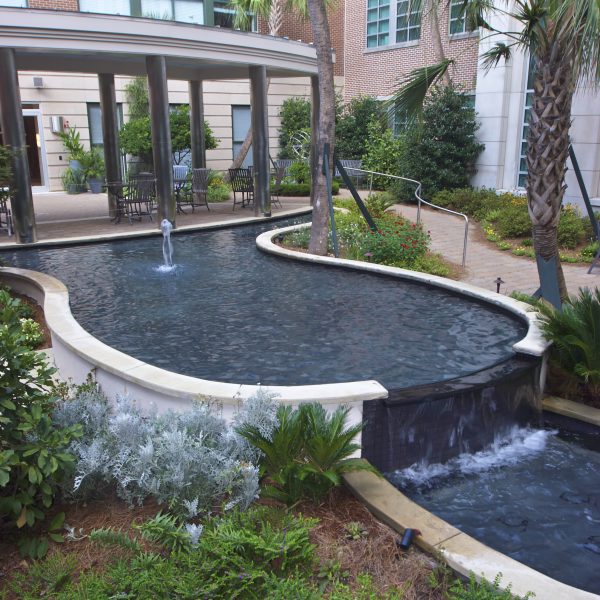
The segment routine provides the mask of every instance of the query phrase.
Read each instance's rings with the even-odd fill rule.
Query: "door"
[[[35,109],[24,109],[23,114],[27,152],[32,188],[32,192],[45,192],[49,191],[47,158],[46,155],[42,122],[42,114],[41,110]]]

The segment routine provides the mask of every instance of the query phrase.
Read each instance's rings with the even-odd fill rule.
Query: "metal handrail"
[[[363,173],[370,174],[369,197],[372,192],[372,184],[374,175],[386,177],[394,179],[401,180],[416,184],[415,195],[418,204],[417,217],[417,223],[420,223],[421,203],[425,204],[435,209],[464,218],[465,222],[465,228],[462,261],[462,267],[465,268],[468,237],[469,220],[466,214],[451,210],[434,204],[424,200],[420,195],[422,185],[419,181],[404,177],[362,169],[351,167],[346,167],[346,171],[355,171]]]

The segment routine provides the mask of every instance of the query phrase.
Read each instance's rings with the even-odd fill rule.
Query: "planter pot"
[[[70,160],[69,162],[69,166],[73,171],[77,171],[82,169],[81,164],[79,160]]]
[[[91,192],[96,194],[102,192],[103,182],[104,184],[103,180],[99,179],[89,179],[88,182],[89,188]]]

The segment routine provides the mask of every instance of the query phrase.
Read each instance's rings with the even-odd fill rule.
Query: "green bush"
[[[422,122],[410,128],[407,133],[404,170],[403,175],[422,182],[424,198],[429,200],[439,191],[468,187],[471,176],[476,172],[475,161],[485,146],[477,141],[475,135],[479,126],[474,109],[470,107],[468,98],[451,85],[435,89],[427,99],[424,106]]]
[[[367,129],[368,133],[365,142],[365,152],[363,156],[363,169],[393,175],[400,175],[402,162],[404,160],[406,149],[406,145],[403,138],[395,138],[392,131],[389,128],[382,131],[380,123],[376,120],[372,120],[368,125]],[[391,186],[394,180],[386,177],[378,176],[373,176],[373,185],[375,189],[385,190]]]
[[[57,398],[52,378],[55,370],[48,367],[43,357],[32,349],[32,334],[36,329],[30,324],[23,331],[22,304],[3,289],[0,293],[0,353],[3,363],[0,372],[0,382],[3,392],[0,403],[0,516],[11,521],[19,528],[30,527],[45,520],[47,511],[52,505],[59,486],[72,470],[74,459],[67,451],[68,445],[82,433],[78,424],[63,428],[55,426],[51,416]],[[48,541],[45,537],[37,538],[22,536],[19,541],[19,546],[23,554],[38,557],[44,555],[48,547]],[[60,530],[64,516],[58,514],[47,527],[53,540],[60,541],[62,537],[55,531]]]
[[[278,157],[282,159],[292,159],[297,158],[292,149],[292,140],[295,134],[302,130],[310,130],[311,124],[311,106],[309,101],[303,98],[293,97],[284,101],[280,110],[280,115],[281,123],[279,133],[279,152]]]
[[[310,168],[309,164],[303,161],[296,161],[291,164],[288,170],[288,174],[285,179],[287,183],[294,183],[301,184],[310,183],[311,179],[311,175]]]
[[[558,243],[560,247],[568,249],[574,249],[588,238],[591,237],[591,227],[587,218],[582,218],[577,208],[571,205],[562,206],[560,220],[558,226]]]
[[[507,201],[498,200],[502,202],[502,206],[498,211],[498,216],[494,221],[497,232],[503,238],[514,238],[531,235],[532,226],[525,198],[515,198],[514,201]]]
[[[263,494],[290,505],[294,504],[304,498],[320,500],[335,486],[340,485],[342,473],[360,470],[375,471],[369,463],[349,457],[361,447],[352,441],[362,429],[362,423],[346,428],[346,420],[350,409],[340,406],[330,414],[318,403],[302,404],[295,410],[288,406],[280,406],[277,411],[278,423],[273,432],[268,435],[258,426],[249,424],[238,427],[236,431],[261,451],[260,470],[264,483]]]
[[[231,191],[228,185],[224,183],[217,183],[209,185],[207,194],[207,198],[209,202],[223,202],[229,200]]]
[[[545,337],[554,344],[551,349],[551,357],[553,361],[564,373],[576,378],[579,383],[587,388],[593,397],[600,399],[600,289],[596,288],[593,292],[586,288],[580,290],[579,297],[574,297],[564,304],[561,311],[557,311],[543,304],[539,306],[542,313],[542,330]]]
[[[310,196],[310,183],[282,183],[278,193],[282,196],[288,196],[297,197]],[[340,183],[334,180],[332,182],[332,194],[336,195],[339,193]]]
[[[341,159],[362,159],[366,149],[365,141],[369,138],[369,123],[374,122],[378,124],[381,134],[387,128],[383,103],[372,96],[361,96],[353,98],[342,110],[336,124],[335,139],[335,147],[337,156]]]
[[[483,220],[493,210],[499,209],[501,201],[494,191],[483,188],[481,189],[475,189],[467,187],[451,190],[444,190],[435,194],[431,200],[435,204],[444,207],[466,214],[479,220]]]

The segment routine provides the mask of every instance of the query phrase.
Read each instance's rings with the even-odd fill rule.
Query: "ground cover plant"
[[[377,225],[377,231],[371,231],[354,201],[350,199],[336,200],[336,206],[341,209],[335,212],[336,231],[340,248],[340,257],[354,260],[371,262],[425,272],[446,277],[453,273],[452,267],[439,255],[429,251],[429,233],[423,230],[422,226],[388,210],[396,201],[390,194],[382,193],[370,196],[365,202]],[[309,229],[288,233],[283,243],[292,247],[306,248],[308,243]],[[330,238],[330,254],[334,250]]]
[[[480,223],[487,239],[497,245],[500,250],[509,251],[514,255],[535,258],[533,246],[531,223],[528,211],[526,198],[510,193],[496,194],[495,190],[462,188],[455,190],[444,190],[434,196],[433,203],[466,214]],[[598,248],[598,242],[593,239],[593,229],[587,216],[582,216],[578,209],[570,204],[561,208],[561,214],[558,226],[558,240],[560,251],[560,257],[563,262],[576,262],[591,263]]]

